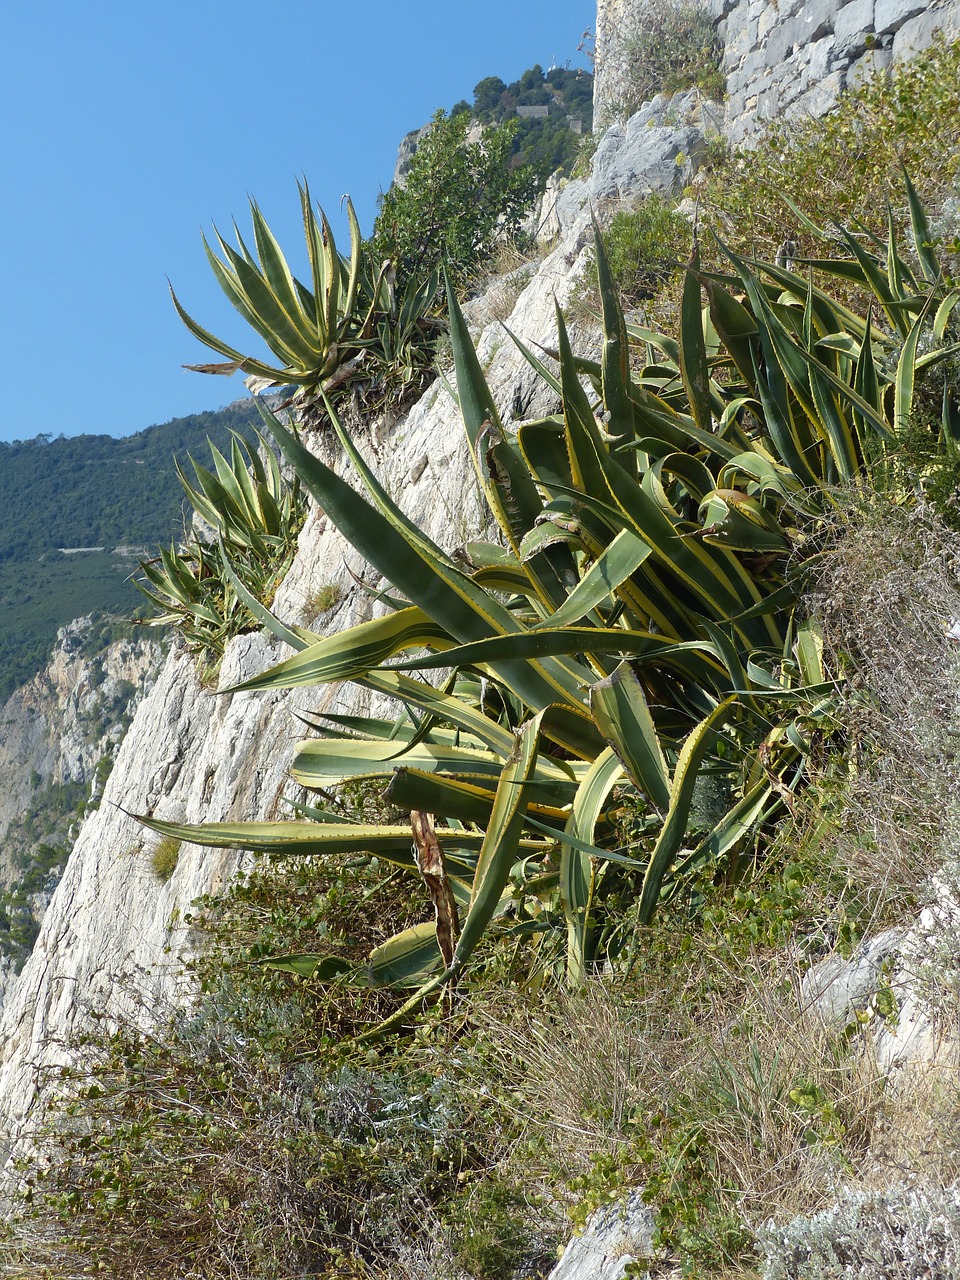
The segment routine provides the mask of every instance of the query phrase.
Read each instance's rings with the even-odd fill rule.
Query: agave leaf
[[[543,656],[558,653],[630,654],[639,660],[692,662],[700,674],[706,674],[713,652],[711,644],[701,641],[690,641],[677,644],[667,641],[659,633],[612,628],[566,626],[558,631],[546,628],[453,648],[440,655],[414,658],[396,664],[395,670],[415,669],[424,670],[439,667],[454,666],[459,667],[487,665],[496,661],[498,666],[503,658]],[[706,658],[706,666],[699,658]]]
[[[638,906],[638,921],[645,925],[650,923],[656,910],[664,880],[679,852],[684,838],[695,784],[700,765],[719,729],[732,712],[736,702],[736,697],[729,697],[715,707],[688,737],[679,756],[670,787],[669,808],[651,857],[644,879]]]
[[[579,621],[615,592],[643,563],[651,553],[650,546],[628,530],[622,530],[583,576],[561,605],[533,630],[560,629]]]
[[[250,207],[256,248],[266,282],[278,304],[302,332],[307,322],[288,264],[256,201],[250,200]]]
[[[912,413],[914,387],[917,368],[917,353],[920,337],[927,320],[928,313],[936,295],[931,293],[924,308],[912,326],[904,341],[897,367],[894,383],[894,421],[898,431],[905,431],[909,425]]]
[[[410,848],[411,842],[409,824],[391,825],[373,825],[353,823],[267,822],[183,824],[165,822],[139,815],[137,821],[158,833],[201,846],[237,849],[288,855],[367,853],[411,869],[416,867]],[[481,847],[482,835],[469,831],[442,828],[436,833],[451,849],[476,850]],[[470,875],[472,868],[460,858],[454,857],[458,870]]]
[[[577,791],[565,829],[566,838],[561,849],[560,888],[567,928],[567,983],[573,987],[580,987],[585,979],[590,947],[590,911],[595,881],[592,859],[577,846],[582,842],[593,844],[596,823],[609,792],[623,773],[620,761],[609,747],[597,757]]]
[[[518,732],[514,751],[503,770],[494,800],[494,805],[478,859],[470,905],[463,923],[451,967],[454,975],[460,972],[469,959],[478,941],[495,913],[508,880],[510,869],[518,855],[526,808],[527,786],[534,775],[537,761],[537,744],[542,712],[525,723]]]
[[[453,778],[416,768],[402,767],[394,771],[391,780],[384,793],[384,798],[391,805],[404,810],[419,810],[442,815],[448,820],[453,819],[485,826],[489,820],[494,798],[492,775],[488,787],[482,787],[461,777]]]
[[[710,399],[710,381],[704,337],[699,277],[699,256],[696,251],[685,274],[681,306],[681,317],[680,368],[689,405],[696,425],[702,432],[710,432],[712,428],[712,417]]]
[[[446,632],[428,619],[421,609],[412,606],[399,612],[365,622],[304,647],[295,655],[258,676],[251,677],[230,688],[227,692],[301,687],[361,676],[398,652],[428,644],[439,650],[453,643]]]
[[[622,442],[633,438],[635,429],[633,408],[629,392],[630,377],[627,332],[615,285],[598,225],[594,221],[594,247],[599,290],[601,299],[604,341],[601,365],[601,383],[603,404],[609,415],[609,431]],[[631,473],[636,475],[636,458],[628,456],[624,461]]]
[[[932,284],[937,283],[942,275],[942,268],[938,258],[926,215],[916,190],[905,167],[901,165],[902,172],[909,208],[914,248],[925,279]]]
[[[322,982],[327,982],[355,976],[355,966],[344,958],[330,955],[303,953],[263,957],[259,962],[263,967],[293,974],[306,979],[312,978]]]
[[[386,742],[340,738],[329,740],[310,739],[299,742],[290,773],[298,783],[310,789],[325,789],[333,783],[347,779],[389,777],[399,765],[431,772],[471,773],[499,776],[504,763],[491,753],[440,743],[421,742],[415,745],[403,742]]]
[[[655,724],[641,686],[628,663],[622,662],[610,676],[594,684],[590,692],[591,709],[601,731],[634,785],[647,796],[656,808],[665,813],[670,803],[670,776]]]
[[[424,977],[437,969],[443,963],[437,940],[437,928],[435,922],[430,921],[407,928],[376,947],[369,955],[369,970],[371,982],[375,985],[410,985],[422,982]]]

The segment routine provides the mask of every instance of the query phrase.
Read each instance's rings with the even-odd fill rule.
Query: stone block
[[[759,48],[746,57],[740,67],[740,74],[748,81],[761,78],[770,71],[770,61],[765,50]]]
[[[766,4],[758,17],[757,36],[758,42],[763,42],[771,31],[777,24],[780,20],[780,16],[776,7],[771,4]]]
[[[781,23],[772,30],[766,42],[764,52],[769,65],[776,66],[780,64],[792,54],[794,46],[800,40],[801,34],[794,19]]]
[[[931,43],[934,33],[942,28],[945,16],[942,11],[928,10],[905,22],[895,34],[892,46],[894,60],[905,58],[928,47]]]
[[[834,43],[832,37],[827,36],[806,47],[804,51],[805,57],[805,64],[800,79],[800,88],[801,92],[805,91],[825,77],[834,51]]]
[[[802,93],[790,103],[784,114],[792,118],[811,117],[819,117],[831,110],[846,84],[845,72],[835,72],[828,75]]]
[[[838,41],[848,38],[856,33],[874,30],[874,15],[875,5],[874,0],[852,0],[837,13],[834,24],[834,34]]]
[[[804,1008],[816,1014],[823,1023],[829,1026],[842,1026],[859,1010],[865,1008],[878,988],[884,965],[896,957],[905,939],[905,929],[892,928],[861,944],[848,960],[834,955],[818,962],[805,974],[801,984],[801,1000]]]
[[[874,23],[876,32],[895,32],[909,20],[923,13],[928,7],[928,3],[923,0],[876,0]]]
[[[740,14],[731,14],[728,20],[728,36],[726,46],[727,57],[736,58],[741,58],[747,55],[757,45],[757,20],[751,20],[744,15],[742,22]]]
[[[818,40],[833,32],[837,9],[835,0],[807,0],[796,17],[801,34],[797,42],[808,43]]]
[[[642,1190],[633,1190],[623,1203],[601,1207],[590,1216],[583,1232],[572,1239],[558,1264],[550,1273],[549,1280],[622,1280],[629,1274],[636,1274],[636,1264],[651,1254],[655,1226],[652,1212],[644,1201]]]

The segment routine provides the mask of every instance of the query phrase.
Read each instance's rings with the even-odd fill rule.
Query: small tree
[[[372,239],[378,253],[396,262],[399,277],[420,276],[445,262],[455,282],[462,286],[491,253],[498,235],[516,235],[538,189],[537,175],[527,167],[511,167],[511,148],[518,121],[512,120],[500,126],[484,128],[478,141],[468,142],[470,118],[466,112],[450,116],[439,110],[414,156],[403,186],[396,184],[383,196]]]

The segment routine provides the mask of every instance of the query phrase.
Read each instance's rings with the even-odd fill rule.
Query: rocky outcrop
[[[636,1264],[651,1255],[654,1230],[653,1216],[640,1191],[633,1191],[623,1202],[602,1208],[592,1215],[582,1233],[570,1242],[557,1266],[550,1274],[549,1280],[622,1280],[629,1275],[636,1274]]]
[[[51,783],[93,784],[98,764],[115,753],[137,699],[148,686],[161,661],[161,649],[155,639],[122,639],[99,649],[91,634],[100,628],[90,618],[80,618],[60,630],[48,666],[12,695],[0,709],[0,842],[40,788]],[[0,880],[10,870],[5,859],[0,857]]]

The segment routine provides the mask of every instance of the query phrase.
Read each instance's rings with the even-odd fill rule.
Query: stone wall
[[[960,27],[960,2],[954,0],[778,0],[712,0],[725,50],[723,68],[727,79],[726,132],[732,142],[743,141],[772,119],[824,115],[845,88],[851,87],[868,74],[929,45],[937,29],[954,35]]]
[[[747,140],[772,119],[822,115],[832,107],[839,93],[872,72],[927,46],[938,29],[950,36],[960,35],[960,0],[744,0],[703,0],[714,15],[724,48],[722,67],[727,81],[726,134],[733,143]],[[602,127],[618,116],[618,104],[630,99],[628,66],[623,44],[646,0],[599,0],[596,33],[595,115]]]
[[[635,17],[642,6],[644,0],[598,0],[595,34],[594,131],[599,132],[620,115],[617,107],[628,97],[629,67],[624,52],[624,39],[635,25]]]

